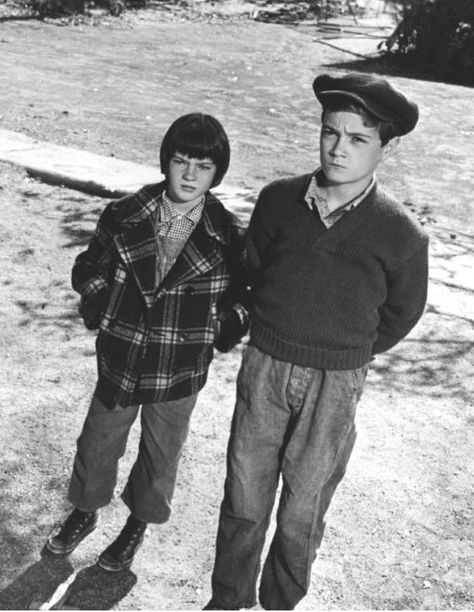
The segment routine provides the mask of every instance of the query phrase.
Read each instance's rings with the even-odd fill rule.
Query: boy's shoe
[[[56,527],[50,535],[46,543],[46,549],[54,554],[61,555],[66,555],[73,551],[85,537],[91,533],[96,528],[98,517],[98,511],[84,512],[75,508],[60,527]]]
[[[141,545],[145,535],[147,524],[130,515],[124,527],[116,540],[103,551],[97,560],[98,565],[105,570],[112,572],[119,572],[129,568],[133,560],[135,554]]]

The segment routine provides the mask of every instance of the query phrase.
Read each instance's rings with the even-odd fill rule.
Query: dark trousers
[[[259,599],[264,609],[293,609],[306,594],[310,583],[311,568],[324,533],[324,516],[337,485],[343,477],[356,436],[354,420],[357,403],[361,395],[368,367],[344,371],[325,371],[302,367],[276,360],[249,345],[244,356],[237,384],[237,399],[228,448],[228,460],[224,499],[221,506],[216,547],[216,557],[212,580],[213,598],[221,607],[232,609],[251,607],[256,604],[256,586],[260,568],[260,559],[281,474],[282,486],[277,515],[277,526],[261,575]]]
[[[197,400],[197,395],[174,401],[146,404],[141,407],[141,434],[138,454],[121,497],[136,518],[148,523],[162,523],[167,521],[171,512],[171,502],[175,486],[177,471],[183,448],[188,433],[190,417]],[[117,478],[119,460],[124,454],[130,429],[139,412],[139,406],[130,406],[124,409],[118,406],[113,410],[107,409],[98,398],[94,396],[77,443],[77,450],[69,486],[69,499],[74,506],[84,511],[95,510],[108,504],[113,496]]]

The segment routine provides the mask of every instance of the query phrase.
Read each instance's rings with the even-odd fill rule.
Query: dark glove
[[[90,330],[98,329],[105,310],[107,297],[107,290],[104,286],[98,293],[82,298],[79,308],[79,312],[84,320],[85,327]]]
[[[218,316],[218,332],[215,340],[214,345],[220,352],[227,352],[237,345],[241,339],[247,332],[249,327],[248,323],[242,324],[241,318],[235,310],[231,309],[221,312]]]

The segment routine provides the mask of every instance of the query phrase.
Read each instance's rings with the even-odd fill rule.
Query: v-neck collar
[[[300,207],[300,212],[296,215],[301,228],[302,234],[307,241],[316,248],[325,248],[331,251],[335,251],[340,243],[345,241],[351,235],[357,232],[361,226],[368,222],[371,216],[372,207],[377,189],[376,183],[361,202],[352,210],[348,212],[332,226],[327,229],[318,214],[308,208],[305,197],[312,175],[306,175],[303,186],[300,192],[297,196],[298,200],[295,204]],[[320,224],[319,228],[316,227]]]

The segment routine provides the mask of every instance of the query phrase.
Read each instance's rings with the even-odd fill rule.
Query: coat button
[[[188,285],[185,289],[185,294],[188,295],[193,295],[195,292],[195,290],[194,286]]]
[[[188,339],[188,335],[185,333],[181,333],[179,336],[179,340],[182,341],[186,341]]]

